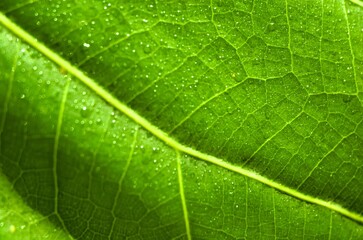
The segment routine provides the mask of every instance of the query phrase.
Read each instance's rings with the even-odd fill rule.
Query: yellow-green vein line
[[[356,93],[359,93],[358,81],[357,76],[355,62],[355,56],[352,43],[351,36],[350,26],[348,17],[348,13],[345,4],[345,2],[343,2],[342,5],[344,9],[344,11],[345,21],[347,26],[347,30],[349,46],[352,58],[351,63],[352,61],[353,72],[356,88]]]
[[[63,220],[60,217],[58,211],[58,199],[59,193],[58,178],[57,174],[58,154],[59,140],[61,131],[64,113],[70,82],[70,78],[67,78],[62,98],[58,115],[54,144],[53,153],[53,163],[54,185],[54,193],[55,197],[54,202],[54,211],[57,217],[61,223],[64,230],[67,230]]]
[[[180,195],[183,211],[185,223],[187,238],[189,240],[191,240],[192,239],[190,230],[190,226],[186,201],[184,190],[183,178],[182,174],[181,163],[181,159],[180,152],[177,150],[176,149],[177,160],[178,178]]]
[[[19,27],[4,15],[0,12],[0,24],[3,25],[20,38],[36,49],[45,56],[60,66],[78,79],[92,90],[96,94],[148,131],[166,144],[175,149],[205,161],[245,176],[277,189],[285,193],[305,201],[325,207],[357,221],[363,223],[363,215],[351,211],[333,202],[327,201],[304,194],[258,174],[251,170],[237,166],[223,160],[196,150],[182,144],[173,139],[164,132],[152,124],[133,110],[121,102],[101,87],[92,79],[87,76],[81,71],[72,65],[67,61],[41,43],[39,43],[36,39]]]
[[[2,140],[1,136],[3,132],[7,116],[8,107],[10,100],[13,86],[14,78],[15,73],[17,65],[17,60],[19,55],[17,51],[16,57],[15,55],[14,59],[13,64],[10,72],[8,89],[7,90],[3,107],[3,118],[1,119],[0,128],[0,152],[2,148],[1,147],[2,143],[1,138]]]
[[[277,221],[276,216],[276,208],[275,197],[275,193],[276,192],[272,191],[272,201],[273,209],[273,213],[274,223],[273,221],[274,229],[274,236],[275,240],[277,236],[277,224],[276,219]]]
[[[185,122],[200,109],[208,103],[214,99],[220,96],[225,93],[226,93],[230,90],[235,88],[244,83],[246,79],[242,80],[242,81],[235,84],[231,86],[226,88],[220,92],[219,92],[207,99],[201,103],[196,107],[184,118],[176,124],[175,125],[169,132],[170,135],[173,132]]]
[[[294,68],[293,53],[291,47],[291,27],[289,17],[288,4],[288,0],[285,0],[285,6],[286,18],[288,29],[288,48],[290,53],[291,61],[291,71],[294,72]]]
[[[303,206],[304,216],[303,231],[303,235],[302,233],[303,240],[305,240],[306,232],[306,217],[307,219],[306,214],[306,207],[307,207],[305,203]]]
[[[333,220],[332,222],[333,218],[333,212],[330,213],[330,217],[329,232],[329,238],[327,239],[331,240],[332,234],[332,228]]]
[[[13,12],[20,9],[33,4],[39,2],[39,0],[32,0],[30,1],[21,3],[16,5],[12,8],[7,9],[6,12],[7,13]]]
[[[248,202],[248,198],[249,194],[248,190],[249,188],[248,183],[248,179],[246,179],[245,182],[245,221],[244,234],[244,238],[247,239],[248,222],[248,208],[249,210]]]
[[[363,7],[363,2],[359,0],[350,0],[351,2],[356,4],[360,6],[361,7]]]
[[[133,156],[137,140],[138,127],[137,129],[136,127],[133,140],[131,147],[128,158],[126,163],[125,168],[119,180],[118,185],[118,191],[115,198],[112,208],[111,213],[113,216],[113,221],[111,227],[110,236],[109,234],[109,239],[111,239],[114,228],[115,227],[116,217],[114,213],[116,208],[117,202],[119,198],[122,191],[122,184],[129,168],[131,160]]]

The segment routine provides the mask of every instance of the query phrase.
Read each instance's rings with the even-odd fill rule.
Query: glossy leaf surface
[[[363,149],[363,110],[362,105],[363,77],[363,8],[357,3],[346,2],[284,1],[187,2],[79,1],[5,1],[0,2],[0,10],[28,33],[19,32],[2,17],[0,52],[1,185],[5,189],[0,210],[0,236],[23,239],[25,230],[30,239],[35,239],[55,228],[52,238],[105,239],[263,239],[285,238],[356,239],[363,237]],[[28,212],[31,217],[10,218],[20,211]],[[46,45],[30,40],[26,34]]]

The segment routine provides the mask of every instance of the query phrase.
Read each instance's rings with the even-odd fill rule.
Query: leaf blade
[[[327,101],[328,108],[334,109],[334,105],[333,104],[332,106],[330,101]],[[340,123],[341,126],[341,123],[337,122],[332,122],[329,124],[339,124],[337,125],[338,127]],[[309,110],[312,114],[316,114],[316,110],[314,113],[314,110]],[[350,141],[354,142],[355,140],[351,138]],[[339,96],[338,95],[339,98],[336,99],[338,99],[338,101],[340,97],[340,99],[340,100],[343,99]],[[356,122],[356,119],[355,121],[353,117],[352,119],[354,120],[351,121]],[[197,155],[201,153],[197,152],[196,155],[197,153]],[[250,173],[251,176],[254,176],[252,175],[254,174]],[[220,159],[216,159],[219,160],[217,161],[216,162],[220,161]],[[326,97],[328,98],[331,96]],[[339,145],[335,145],[338,146],[339,148]],[[223,160],[222,163],[224,164]],[[286,119],[283,120],[286,121]],[[185,146],[183,145],[182,145],[183,147]],[[107,90],[106,93],[107,95]],[[332,99],[334,100],[333,97]],[[349,97],[348,100],[349,102]],[[163,132],[162,135],[164,134]],[[239,90],[241,90],[240,88]],[[335,119],[334,121],[336,121]],[[333,149],[335,149],[334,147]],[[337,147],[336,149],[338,149]],[[231,166],[233,166],[232,164]],[[228,166],[228,163],[227,164]],[[358,182],[359,184],[359,181]]]

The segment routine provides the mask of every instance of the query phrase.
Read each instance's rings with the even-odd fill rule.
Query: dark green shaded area
[[[362,48],[363,30],[362,9],[350,2],[276,1],[267,4],[262,1],[253,2],[188,2],[184,1],[171,3],[111,1],[107,2],[92,1],[85,5],[80,2],[14,2],[5,0],[0,3],[0,10],[48,46],[85,72],[101,85],[144,117],[182,143],[237,165],[251,169],[273,180],[312,196],[328,201],[333,201],[356,213],[363,213],[362,173],[363,117],[362,100],[363,53]],[[93,238],[132,236],[136,238],[149,236],[185,238],[186,234],[177,180],[175,153],[113,109],[73,79],[68,92],[55,167],[53,154],[59,110],[68,75],[24,45],[15,42],[15,38],[3,32],[1,65],[2,87],[0,96],[2,125],[1,134],[1,169],[28,204],[59,225],[63,223],[76,238]],[[201,237],[209,232],[221,238],[238,238],[255,233],[265,237],[305,235],[320,238],[328,238],[329,228],[323,228],[321,235],[315,231],[316,218],[300,217],[313,225],[293,226],[300,231],[285,234],[284,226],[298,220],[286,220],[299,213],[284,213],[271,219],[270,213],[260,212],[260,208],[271,209],[271,199],[263,200],[247,217],[229,212],[225,214],[218,211],[222,203],[195,200],[213,192],[215,180],[206,180],[205,194],[199,187],[188,187],[201,182],[195,173],[192,183],[185,183],[188,207],[192,209],[190,215],[192,235]],[[126,168],[134,139],[134,131],[138,131],[135,150],[130,166]],[[272,194],[259,189],[251,202],[260,197]],[[343,231],[333,227],[332,234],[348,238]],[[348,235],[360,227],[349,221]],[[215,168],[198,162],[195,168]],[[211,212],[216,213],[215,222],[205,215]],[[240,176],[244,190],[250,183]],[[59,193],[55,189],[55,168],[57,176]],[[228,194],[215,192],[216,200]],[[12,83],[12,89],[9,100],[5,97]],[[331,222],[345,221],[334,215]],[[222,169],[218,176],[231,174]],[[245,201],[247,195],[240,195],[239,201]],[[279,227],[277,219],[287,221]],[[283,204],[276,200],[276,209]],[[261,215],[268,221],[262,224]],[[234,199],[226,202],[230,207]],[[57,210],[55,201],[59,201]]]

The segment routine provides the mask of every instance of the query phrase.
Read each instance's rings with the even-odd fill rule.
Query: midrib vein
[[[359,0],[349,0],[352,2],[356,4],[361,7],[363,7],[363,2]]]
[[[49,59],[64,69],[70,74],[79,79],[82,83],[86,85],[93,91],[111,105],[120,111],[148,131],[165,143],[176,150],[229,170],[245,176],[265,184],[269,186],[292,196],[299,199],[328,208],[357,221],[363,223],[363,216],[357,213],[351,211],[333,202],[323,200],[304,194],[258,174],[252,171],[232,164],[224,161],[221,159],[201,152],[184,145],[175,140],[141,116],[114,97],[99,85],[92,79],[87,76],[80,70],[38,41],[32,36],[14,23],[3,14],[0,12],[0,23],[17,36],[37,50]]]

